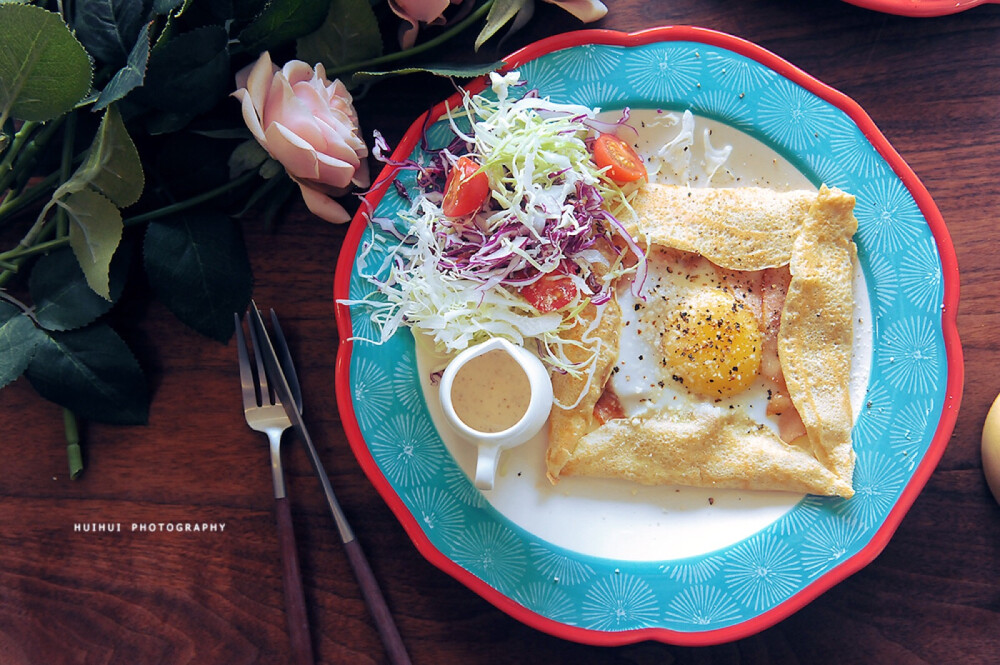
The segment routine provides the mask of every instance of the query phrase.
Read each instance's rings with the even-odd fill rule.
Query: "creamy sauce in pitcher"
[[[502,349],[494,349],[470,360],[456,373],[451,390],[452,403],[456,414],[468,427],[481,432],[491,433],[504,431],[517,423],[525,414],[529,405],[531,393],[528,377],[515,359]]]

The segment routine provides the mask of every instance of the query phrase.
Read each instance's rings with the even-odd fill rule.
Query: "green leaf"
[[[219,214],[198,214],[178,217],[169,221],[153,221],[148,224],[143,247],[145,268],[151,286],[159,299],[183,322],[203,334],[223,342],[227,341],[233,333],[232,315],[245,309],[250,300],[252,287],[252,270],[239,226],[226,216]]]
[[[215,129],[192,129],[191,133],[196,135],[214,139],[232,139],[245,140],[253,136],[245,126],[243,127],[226,127]]]
[[[70,249],[61,249],[39,258],[34,264],[29,281],[29,290],[34,306],[34,317],[43,328],[60,331],[78,328],[89,324],[108,311],[119,298],[125,284],[131,255],[120,247],[111,263],[110,276],[110,300],[99,297],[89,285],[79,263]]]
[[[165,43],[174,37],[177,30],[177,23],[180,18],[190,6],[194,0],[182,0],[178,3],[171,0],[154,0],[154,13],[161,16],[166,16],[166,20],[160,23],[162,24],[159,34],[153,42],[157,45]]]
[[[126,207],[138,201],[144,186],[144,181],[140,156],[126,129],[119,112],[113,105],[105,113],[85,160],[69,180],[57,189],[52,197],[60,198],[68,194],[79,192],[88,187],[94,187],[119,207]]]
[[[351,87],[397,76],[418,73],[429,73],[441,76],[461,78],[473,78],[496,70],[504,65],[504,61],[495,61],[495,62],[462,66],[448,64],[438,65],[412,66],[384,72],[359,72],[351,78]]]
[[[239,34],[238,39],[243,50],[253,54],[272,49],[317,30],[323,23],[327,15],[330,0],[273,0],[266,5],[261,13]]]
[[[194,197],[229,182],[229,173],[227,162],[233,143],[220,141],[211,141],[187,132],[173,134],[158,150],[154,164],[150,167],[157,175],[158,191],[172,200],[178,201]],[[216,209],[230,198],[227,194],[217,199]]]
[[[184,4],[188,4],[191,0],[154,0],[153,7],[154,12],[159,15],[166,15],[171,13],[175,9]]]
[[[286,172],[281,163],[273,159],[268,159],[263,162],[258,172],[260,176],[266,180],[270,180],[280,176]]]
[[[214,107],[234,86],[231,76],[227,34],[224,28],[215,25],[201,27],[157,43],[150,56],[145,83],[141,89],[143,98],[151,105],[162,110],[195,114],[203,113]]]
[[[67,213],[70,221],[69,236],[70,245],[91,289],[105,299],[111,300],[109,271],[111,260],[121,239],[123,228],[121,215],[117,207],[109,200],[100,194],[91,190],[82,190],[56,202]]]
[[[320,62],[328,69],[363,61],[382,55],[383,49],[381,35],[377,19],[368,0],[332,0],[325,20],[318,30],[299,39],[296,46],[297,58],[313,65]]]
[[[490,9],[483,27],[476,39],[474,48],[477,52],[479,48],[528,5],[528,0],[496,0]]]
[[[69,111],[90,91],[92,71],[89,55],[58,15],[35,6],[16,4],[0,4],[0,83],[0,127],[10,115],[23,120],[46,121],[58,117]]]
[[[233,151],[228,161],[229,171],[230,178],[235,178],[247,171],[259,168],[268,158],[268,154],[260,144],[253,138],[238,145]]]
[[[180,112],[164,111],[154,111],[147,116],[144,123],[145,132],[152,136],[159,136],[179,132],[190,124],[194,118],[194,114]]]
[[[100,93],[93,110],[102,110],[114,102],[123,98],[132,90],[142,85],[146,71],[150,49],[150,39],[149,34],[150,24],[145,24],[141,30],[123,68],[118,71]]]
[[[149,391],[141,368],[125,342],[106,324],[98,324],[69,332],[53,332],[43,337],[27,369],[26,375],[36,391],[44,398],[69,409],[81,417],[105,423],[127,425],[144,424],[148,421]]]
[[[78,0],[74,5],[72,29],[89,53],[103,63],[117,65],[125,62],[143,26],[150,18],[152,3],[148,0]]]
[[[44,335],[20,308],[8,302],[0,301],[0,387],[7,385],[18,378],[28,366],[40,340]]]

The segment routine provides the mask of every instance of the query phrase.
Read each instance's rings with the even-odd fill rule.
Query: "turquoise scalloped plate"
[[[373,289],[358,273],[354,263],[367,234],[378,232],[362,212],[352,222],[337,267],[334,290],[340,344],[337,361],[337,398],[345,429],[359,463],[425,558],[510,615],[545,632],[578,642],[611,646],[651,639],[681,645],[708,645],[742,638],[774,625],[874,559],[883,549],[939,461],[956,421],[964,372],[955,319],[959,288],[955,255],[944,222],[925,188],[856,103],[760,47],[728,35],[692,27],[670,26],[631,34],[590,30],[564,34],[525,47],[504,61],[552,99],[608,108],[687,109],[747,133],[782,155],[814,184],[826,183],[856,194],[857,242],[872,309],[872,363],[865,404],[854,429],[856,495],[849,500],[806,496],[774,522],[738,542],[697,556],[658,561],[601,558],[557,546],[507,520],[478,492],[448,450],[431,419],[418,377],[413,337],[404,329],[380,347],[350,338],[374,333],[367,312],[339,301],[368,295]],[[444,137],[443,103],[417,119],[394,153],[394,159],[420,156],[422,135]],[[377,216],[391,216],[405,205],[391,181],[398,176],[403,188],[412,185],[406,173],[387,168],[365,200]],[[483,79],[468,86],[480,92]]]

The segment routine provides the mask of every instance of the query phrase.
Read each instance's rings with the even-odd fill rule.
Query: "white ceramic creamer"
[[[541,361],[527,350],[499,337],[466,349],[456,356],[445,369],[439,387],[440,399],[444,414],[451,427],[464,439],[477,446],[478,450],[475,478],[475,486],[480,489],[492,489],[500,453],[504,449],[522,444],[539,432],[546,422],[552,406],[553,395],[550,377]]]

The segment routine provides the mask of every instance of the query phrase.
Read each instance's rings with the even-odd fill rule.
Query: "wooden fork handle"
[[[283,581],[285,600],[285,609],[287,618],[293,665],[315,665],[301,576],[290,508],[287,497],[276,498],[276,508],[279,539],[283,568]]]
[[[394,665],[410,665],[411,661],[377,581],[372,571],[365,555],[359,543],[355,538],[343,543],[348,557],[359,583],[360,588],[370,612],[374,620],[390,662]]]

